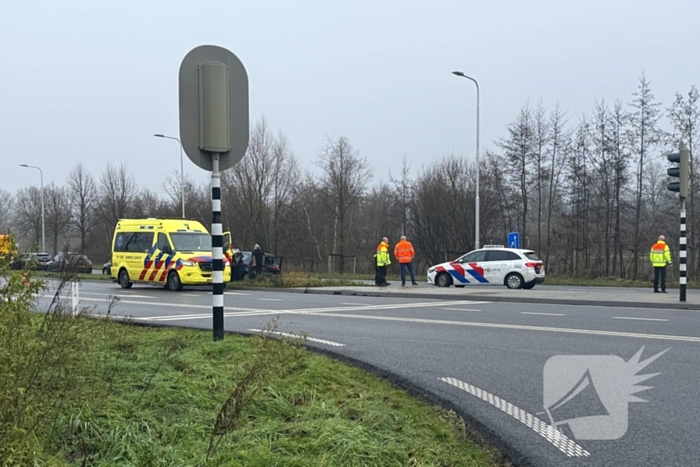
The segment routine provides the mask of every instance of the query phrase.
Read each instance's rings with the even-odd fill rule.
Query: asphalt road
[[[245,333],[264,328],[273,317],[279,316],[279,332],[309,334],[309,345],[360,361],[403,379],[402,384],[456,408],[519,465],[558,466],[698,466],[700,427],[699,390],[700,356],[700,311],[462,301],[452,301],[278,293],[262,291],[226,291],[226,330]],[[643,347],[642,360],[666,351],[644,369],[631,371],[632,363],[613,368],[613,372],[590,373],[599,398],[608,402],[621,394],[614,406],[605,404],[608,416],[595,434],[612,425],[629,421],[623,437],[611,440],[580,439],[568,429],[562,434],[548,426],[549,419],[544,410],[544,392],[556,381],[570,379],[576,362],[571,359],[544,383],[543,372],[548,359],[555,356],[620,356],[626,363]],[[147,286],[124,290],[109,282],[82,282],[80,289],[81,304],[104,314],[111,296],[120,297],[111,314],[148,323],[211,329],[211,294],[205,290],[184,290],[178,294]],[[596,407],[589,388],[563,406],[581,416]],[[660,374],[639,384],[653,388],[635,395],[650,402],[626,402],[633,374]],[[39,301],[38,307],[46,307],[51,291]]]

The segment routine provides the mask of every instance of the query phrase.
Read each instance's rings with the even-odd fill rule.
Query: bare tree
[[[80,251],[86,251],[87,247],[87,238],[96,221],[96,216],[95,211],[98,204],[97,187],[94,178],[84,167],[82,163],[78,163],[71,170],[68,177],[68,188],[71,210],[71,222],[73,229],[80,235]]]
[[[0,232],[4,233],[8,233],[11,229],[12,225],[12,217],[15,207],[15,197],[10,193],[5,190],[0,189]]]
[[[641,222],[644,166],[649,153],[660,141],[660,134],[658,126],[658,122],[661,116],[660,104],[656,102],[650,87],[650,83],[643,73],[640,78],[637,90],[633,95],[631,105],[634,110],[630,115],[631,131],[630,136],[634,152],[637,157],[637,180],[633,247],[635,259],[633,265],[633,278],[637,278],[638,274],[640,243],[640,230]]]
[[[59,249],[59,239],[63,238],[69,231],[71,223],[70,202],[69,195],[66,190],[62,187],[57,186],[52,182],[45,190],[44,196],[45,202],[46,230],[51,240],[52,252],[57,253]]]
[[[548,157],[548,172],[549,178],[548,183],[547,210],[546,249],[545,266],[549,271],[549,263],[551,252],[552,241],[551,237],[552,233],[552,218],[556,202],[559,198],[560,192],[559,186],[562,173],[564,169],[567,153],[570,147],[570,132],[565,128],[566,122],[564,114],[557,103],[550,116],[549,128],[550,132],[549,145],[547,149]]]
[[[542,224],[543,210],[545,203],[544,199],[545,193],[545,184],[548,178],[547,174],[548,170],[546,158],[546,149],[549,144],[550,134],[550,123],[547,118],[547,112],[540,100],[534,112],[533,133],[533,160],[535,167],[535,182],[537,198],[537,247],[538,251],[542,251]]]
[[[19,237],[18,242],[23,248],[38,244],[41,237],[42,230],[41,205],[41,190],[35,186],[28,187],[19,189],[16,195],[16,202],[14,224],[19,232],[20,230],[23,235]]]
[[[498,145],[503,149],[505,157],[513,167],[512,180],[519,193],[521,212],[519,224],[522,237],[527,237],[527,223],[529,211],[529,195],[531,188],[529,176],[535,150],[534,141],[534,133],[532,112],[528,104],[521,109],[517,118],[507,126],[508,137],[499,141]]]
[[[357,206],[366,192],[367,186],[372,177],[370,167],[366,159],[360,156],[358,151],[353,148],[346,137],[342,136],[333,141],[329,139],[325,148],[316,161],[316,165],[321,169],[322,173],[318,180],[322,198],[327,209],[333,213],[337,227],[337,233],[334,237],[334,254],[340,255],[340,273],[344,272],[344,261],[346,242],[347,226],[351,209]]]
[[[625,111],[622,103],[618,100],[615,104],[612,111],[610,125],[612,138],[610,143],[613,156],[615,174],[614,191],[614,215],[615,219],[614,240],[616,254],[613,258],[612,269],[614,273],[619,260],[619,274],[621,278],[625,278],[624,257],[624,248],[622,242],[622,226],[621,222],[623,209],[623,191],[626,187],[629,181],[628,172],[629,158],[629,146],[625,136],[627,132],[627,126],[629,122],[629,114]]]
[[[402,216],[401,217],[402,222],[401,227],[401,234],[406,235],[408,231],[409,207],[411,203],[412,181],[410,178],[410,166],[405,155],[403,156],[402,162],[402,166],[399,178],[395,179],[389,173],[389,177],[393,185],[397,195],[398,203],[401,207]]]
[[[99,194],[100,200],[97,211],[101,225],[101,229],[107,244],[111,243],[112,236],[117,223],[121,218],[125,218],[132,207],[132,204],[138,192],[138,188],[133,176],[128,170],[124,162],[117,166],[108,163],[107,168],[101,173],[99,188]]]

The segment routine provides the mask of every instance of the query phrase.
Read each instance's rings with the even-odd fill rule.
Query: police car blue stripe
[[[460,282],[463,283],[468,284],[469,282],[466,278],[466,277],[461,276],[457,271],[453,270],[449,270],[448,272],[455,278]]]
[[[465,270],[470,273],[478,282],[483,283],[488,283],[488,280],[487,280],[482,276],[476,272],[477,271],[470,269]]]

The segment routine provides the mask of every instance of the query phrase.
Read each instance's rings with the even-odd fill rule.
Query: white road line
[[[271,301],[278,302],[282,301],[282,299],[264,298],[260,298],[257,300],[262,301]]]
[[[669,320],[667,319],[648,318],[632,317],[613,317],[613,319],[630,320],[649,321],[653,321],[666,322]]]
[[[562,328],[535,326],[506,324],[443,320],[416,318],[410,318],[387,316],[344,314],[329,314],[319,313],[314,316],[320,316],[338,318],[363,319],[412,323],[430,324],[434,325],[439,324],[443,325],[488,328],[502,329],[525,330],[544,332],[562,333],[619,337],[628,337],[646,339],[678,341],[700,343],[700,337],[653,334],[633,333],[584,329]]]
[[[443,310],[456,311],[464,311],[475,312],[479,312],[482,310],[472,309],[454,308],[442,308]]]
[[[540,419],[497,396],[472,385],[454,378],[446,377],[442,377],[437,379],[458,388],[485,401],[523,423],[551,443],[569,457],[585,457],[590,456],[590,453],[556,429]]]
[[[520,314],[531,315],[535,315],[554,316],[567,316],[564,314],[555,313],[535,312],[520,312]]]
[[[297,338],[301,338],[302,336],[274,331],[261,330],[253,329],[248,330],[252,332],[257,332],[267,334],[272,334],[287,337]],[[344,344],[310,337],[306,337],[306,340],[313,342],[324,344],[336,347],[342,347],[346,345]]]
[[[226,295],[236,295],[245,296],[250,295],[250,293],[236,292],[227,292],[229,291],[223,293]]]
[[[177,296],[194,297],[198,297],[202,296],[202,295],[191,293],[182,293]]]

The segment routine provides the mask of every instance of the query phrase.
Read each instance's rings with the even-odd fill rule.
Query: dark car
[[[251,273],[252,251],[235,251],[233,258],[233,262],[231,272],[231,281],[238,281],[243,280],[246,276],[250,276]],[[277,257],[271,254],[267,253],[264,256],[264,261],[262,275],[277,275],[281,273],[283,257]]]
[[[11,269],[20,270],[29,267],[36,270],[46,270],[47,265],[51,262],[52,258],[48,253],[28,253],[17,256],[12,262],[11,265]]]
[[[89,274],[92,274],[92,263],[86,255],[68,252],[59,252],[47,266],[47,271],[53,272],[66,271]]]
[[[103,275],[107,275],[107,276],[111,275],[112,262],[110,261],[109,261],[103,265],[102,272]]]

